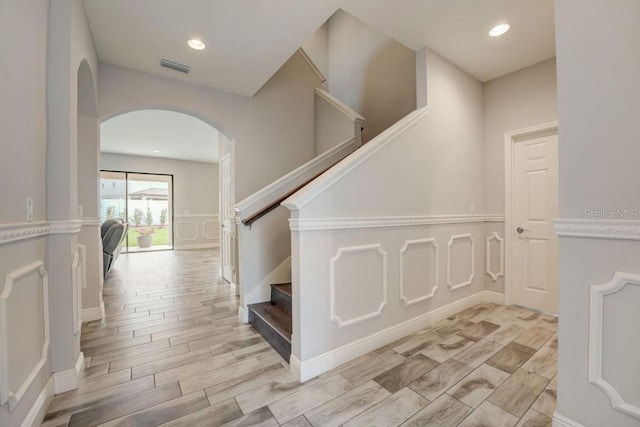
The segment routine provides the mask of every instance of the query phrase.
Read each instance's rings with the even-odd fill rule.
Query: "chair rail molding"
[[[400,251],[400,299],[406,307],[433,298],[438,288],[438,275],[439,253],[439,247],[434,238],[426,238],[428,239],[407,240]],[[433,250],[434,254],[432,285],[431,291],[421,296],[411,299],[408,298],[405,294],[406,283],[405,270],[406,264],[405,259],[405,255],[411,246],[418,246],[423,245]]]
[[[330,230],[353,229],[378,228],[405,227],[448,224],[504,222],[504,217],[499,215],[432,215],[430,216],[406,216],[384,217],[330,218],[293,218],[289,219],[291,231],[309,231]]]
[[[84,217],[81,219],[82,223],[82,227],[99,226],[103,223],[102,222],[101,218],[97,217]]]
[[[73,219],[69,220],[51,221],[50,224],[50,234],[76,234],[80,232],[82,227],[83,221],[79,219]]]
[[[10,411],[14,410],[46,362],[48,356],[50,341],[48,284],[48,274],[44,267],[44,262],[39,260],[11,272],[7,274],[4,289],[0,296],[0,406],[8,402]],[[17,282],[22,278],[34,272],[38,274],[42,282],[43,326],[44,335],[40,358],[22,384],[15,391],[11,386],[9,376],[10,369],[9,362],[9,349],[8,300]]]
[[[0,245],[17,241],[25,240],[48,235],[50,231],[50,223],[47,221],[41,221],[39,222],[27,222],[7,224],[0,225]]]
[[[491,236],[486,237],[485,250],[485,268],[486,274],[488,274],[495,283],[499,278],[504,276],[504,239],[499,236],[497,232],[493,232]],[[491,268],[491,242],[494,240],[499,243],[499,262],[498,271],[494,272]]]
[[[387,254],[382,248],[381,244],[368,245],[339,248],[336,254],[330,261],[330,321],[334,321],[340,328],[362,322],[381,315],[383,310],[387,303]],[[368,313],[345,320],[343,319],[344,315],[337,312],[336,302],[337,292],[336,264],[347,254],[366,252],[374,252],[380,256],[381,272],[381,301],[376,309]]]
[[[174,219],[193,218],[216,218],[213,220],[218,220],[220,216],[216,213],[204,213],[200,214],[196,213],[197,214],[174,214]]]
[[[464,234],[452,235],[447,246],[447,285],[451,291],[467,286],[471,285],[474,278],[475,256],[475,242],[471,233]],[[467,281],[456,284],[452,284],[451,274],[452,268],[451,249],[457,240],[466,240],[470,242],[471,253],[470,260],[471,263],[470,268],[470,275]]]
[[[606,394],[610,401],[613,408],[628,415],[640,419],[640,407],[625,401],[623,396],[613,385],[603,378],[604,311],[604,297],[622,290],[628,285],[633,285],[640,286],[640,274],[636,274],[621,272],[616,272],[613,277],[609,282],[598,285],[591,285],[590,292],[590,308],[589,319],[590,323],[589,332],[589,357],[588,376],[589,382],[595,385]]]
[[[598,238],[603,239],[626,240],[640,240],[640,221],[634,220],[600,220],[586,219],[564,218],[555,220],[554,230],[558,236],[565,237]]]

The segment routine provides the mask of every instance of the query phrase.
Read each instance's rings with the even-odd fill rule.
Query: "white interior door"
[[[231,155],[226,155],[221,160],[219,164],[220,168],[221,196],[221,251],[222,277],[229,282],[234,283],[234,248],[233,241],[234,235],[233,212],[233,191],[232,186]]]
[[[539,136],[515,141],[513,149],[513,198],[514,202],[513,223],[513,286],[512,303],[540,310],[554,313],[558,313],[558,240],[553,229],[553,221],[558,215],[559,206],[558,181],[558,138],[555,134],[543,137]]]

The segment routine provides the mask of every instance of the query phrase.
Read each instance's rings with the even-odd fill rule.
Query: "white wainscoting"
[[[174,215],[174,228],[175,232],[174,239],[174,247],[176,250],[187,249],[197,249],[214,248],[219,247],[219,241],[220,225],[218,215],[211,213],[206,213],[202,214],[178,214]]]
[[[380,244],[339,248],[335,256],[331,259],[330,274],[330,320],[336,322],[339,328],[358,323],[381,315],[383,309],[387,303],[387,255]],[[352,304],[357,300],[359,304]]]
[[[447,250],[447,286],[453,291],[470,285],[473,283],[475,267],[475,242],[471,233],[464,234],[452,235],[448,243]],[[452,265],[454,264],[452,253],[452,247],[457,244],[462,246],[466,240],[469,246],[469,256],[470,264],[466,268],[469,272],[468,278],[461,282],[457,283],[453,283]],[[458,264],[456,270],[465,267],[462,265]]]
[[[434,238],[425,238],[427,239],[407,240],[400,251],[400,298],[404,305],[409,306],[433,298],[438,288],[438,277],[439,247]],[[432,258],[431,263],[429,259],[430,255]]]
[[[443,307],[459,307],[458,301],[483,301],[490,296],[492,302],[504,303],[504,295],[485,291],[484,276],[473,273],[484,269],[485,245],[474,245],[474,241],[484,241],[486,236],[484,216],[474,217],[459,217],[460,222],[454,222],[452,217],[438,217],[438,223],[407,225],[415,219],[406,217],[375,219],[385,225],[374,226],[371,221],[362,219],[355,228],[354,221],[305,219],[295,223],[301,228],[292,231],[292,251],[294,306],[294,312],[304,313],[304,323],[294,316],[292,343],[295,357],[291,359],[293,368],[297,359],[304,366],[310,360],[319,360],[311,372],[320,373],[315,369],[324,369],[338,348],[360,349],[359,342],[375,342],[378,346],[389,344],[383,340],[392,336],[378,332],[401,325],[412,325],[426,313],[437,311]],[[348,361],[350,356],[357,357],[351,350],[339,350],[341,363]],[[440,255],[441,247],[447,247],[446,257]],[[438,273],[449,270],[448,279]],[[481,294],[483,298],[467,300],[477,294]],[[375,349],[367,344],[368,351]],[[405,331],[404,326],[397,330]]]
[[[3,291],[0,295],[0,406],[8,402],[10,411],[13,411],[46,362],[48,355],[50,341],[48,283],[48,275],[44,267],[44,262],[39,260],[7,274]],[[33,307],[33,304],[25,305],[40,311],[37,317],[41,317],[42,325],[35,325],[33,321],[33,314],[22,312],[22,319],[19,314],[11,318],[10,299],[17,288],[35,283],[40,288],[31,292],[41,293],[42,307]],[[24,363],[26,358],[33,359],[35,362],[29,373],[18,379],[12,377],[18,368],[16,363]],[[17,348],[31,348],[37,351],[37,355],[29,354],[12,355],[11,350],[15,352]],[[20,347],[10,338],[17,330],[21,334]],[[26,330],[32,325],[37,330]],[[29,340],[41,340],[35,344]],[[21,304],[14,304],[14,308]]]
[[[604,331],[605,297],[621,291],[627,286],[640,286],[640,274],[617,272],[609,282],[599,285],[592,285],[590,289],[590,316],[589,339],[589,370],[588,374],[589,382],[595,385],[607,395],[613,408],[631,416],[640,419],[640,402],[627,402],[619,390],[603,377],[604,343]],[[627,328],[638,332],[632,325],[623,325]],[[637,305],[632,309],[637,312]],[[635,355],[637,360],[640,355]]]

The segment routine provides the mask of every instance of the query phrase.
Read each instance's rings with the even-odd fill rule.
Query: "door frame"
[[[220,214],[219,212],[220,222],[220,278],[225,280],[224,276],[223,253],[224,249],[223,234],[224,225],[223,200],[223,193],[222,188],[223,184],[222,167],[219,167],[219,204]],[[230,189],[230,195],[231,203],[235,204],[235,197],[233,177],[234,177],[233,163],[234,155],[233,151],[235,148],[234,140],[232,143],[232,151],[222,156],[219,160],[219,166],[225,161],[229,161],[229,173],[231,178]],[[231,236],[232,240],[230,258],[232,272],[231,275],[233,280],[229,281],[230,285],[236,288],[236,294],[239,292],[236,285],[237,279],[236,275],[237,271],[237,266],[235,260],[236,254],[233,247],[233,240],[235,236],[235,223],[233,216],[231,216],[229,220],[234,224],[234,227],[231,232]]]
[[[512,300],[514,283],[513,276],[513,266],[514,258],[513,253],[514,225],[515,199],[513,193],[514,187],[514,144],[523,139],[528,138],[558,133],[558,121],[551,122],[505,132],[505,228],[504,232],[505,248],[505,268],[504,275],[505,297],[505,305],[510,305],[514,302]]]

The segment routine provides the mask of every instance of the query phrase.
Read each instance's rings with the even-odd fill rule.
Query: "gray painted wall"
[[[294,354],[302,363],[353,341],[374,335],[378,332],[418,317],[429,311],[455,302],[484,290],[484,280],[481,266],[484,259],[484,223],[402,228],[294,232],[292,236],[294,252],[292,256],[294,291],[300,312],[294,314],[294,325],[300,325],[301,331],[294,330]],[[296,213],[301,218],[325,218],[396,217],[468,214],[470,205],[474,204],[481,213],[483,196],[482,125],[482,84],[431,50],[425,54],[429,94],[429,114],[402,133],[390,143],[343,176],[331,187],[325,189]],[[388,287],[389,305],[382,314],[353,327],[340,329],[329,321],[330,296],[327,284],[331,282],[330,267],[340,248],[357,248],[378,243],[389,254]],[[434,236],[440,246],[440,272],[438,293],[434,299],[405,309],[397,297],[399,272],[396,260],[405,241]],[[471,233],[475,241],[474,258],[475,273],[471,284],[453,292],[448,289],[444,272],[447,244],[452,235]],[[364,304],[369,286],[376,286],[370,280],[375,263],[348,270],[347,276],[354,289],[349,310],[358,311],[356,300]],[[471,259],[469,250],[453,262],[453,274],[467,274]],[[372,296],[367,296],[370,308],[375,305]],[[462,278],[454,277],[452,283],[464,282]],[[304,313],[304,321],[300,321],[300,313]],[[364,288],[355,289],[356,283]]]
[[[236,145],[234,155],[235,190],[236,200],[240,201],[298,167],[314,157],[314,116],[315,88],[321,86],[320,80],[297,51],[248,102],[235,136]]]
[[[415,52],[342,10],[338,10],[329,20],[328,43],[328,65],[329,69],[328,82],[329,92],[363,116],[367,122],[362,135],[363,143],[368,141],[416,108]]]
[[[45,171],[47,133],[46,124],[46,60],[48,17],[48,2],[44,1],[3,2],[0,18],[0,49],[3,53],[0,84],[0,128],[3,132],[1,143],[3,150],[0,162],[3,178],[0,182],[0,193],[3,201],[0,205],[0,226],[25,221],[25,198],[32,197],[34,204],[34,221],[46,220]],[[0,245],[0,293],[5,290],[5,275],[33,262],[46,259],[46,236],[18,242]],[[20,425],[52,373],[51,364],[47,361],[16,409],[11,413],[7,405],[0,406],[0,425],[11,427]],[[33,367],[31,359],[35,354],[21,355],[18,348],[9,347],[0,358],[8,357],[9,367],[17,372],[23,372]],[[42,313],[42,305],[38,308],[36,296],[23,294],[19,301],[14,299],[18,294],[11,294],[9,302],[18,306],[28,315],[36,317]],[[35,329],[24,330],[30,344],[42,343],[41,337],[35,336]],[[11,316],[7,318],[9,328],[22,328],[20,316]],[[15,43],[15,34],[23,34],[20,43]],[[19,283],[15,286],[28,284]]]
[[[505,161],[504,157],[505,147],[505,132],[550,122],[557,121],[556,72],[556,60],[552,59],[535,65],[483,84],[483,125],[484,187],[484,211],[491,214],[505,214]],[[504,277],[494,281],[487,275],[486,280],[487,290],[504,293]],[[495,231],[504,239],[504,223],[487,224],[488,235]]]
[[[483,84],[484,137],[485,201],[485,211],[492,213],[504,214],[504,198],[505,194],[504,179],[504,152],[505,148],[504,137],[505,132],[550,122],[557,120],[557,113],[556,60],[552,59]]]
[[[605,2],[585,2],[578,0],[556,1],[556,34],[557,38],[560,187],[560,216],[574,222],[585,217],[585,209],[640,209],[637,172],[640,156],[637,140],[640,133],[640,121],[637,117],[640,106],[640,50],[636,47],[640,36],[640,3],[633,0],[613,0]],[[601,239],[565,237],[560,238],[560,296],[558,413],[586,426],[639,426],[640,419],[613,409],[609,398],[587,379],[587,367],[590,359],[587,334],[593,314],[589,309],[589,286],[608,282],[615,272],[640,273],[640,242],[636,240],[620,240],[610,237]],[[605,297],[603,377],[619,391],[627,402],[640,411],[640,368],[638,362],[640,355],[638,303],[637,285],[628,285],[617,293]],[[616,226],[611,221],[601,220],[594,223],[606,227]],[[637,222],[626,222],[621,218],[623,237],[625,224],[637,228]]]

